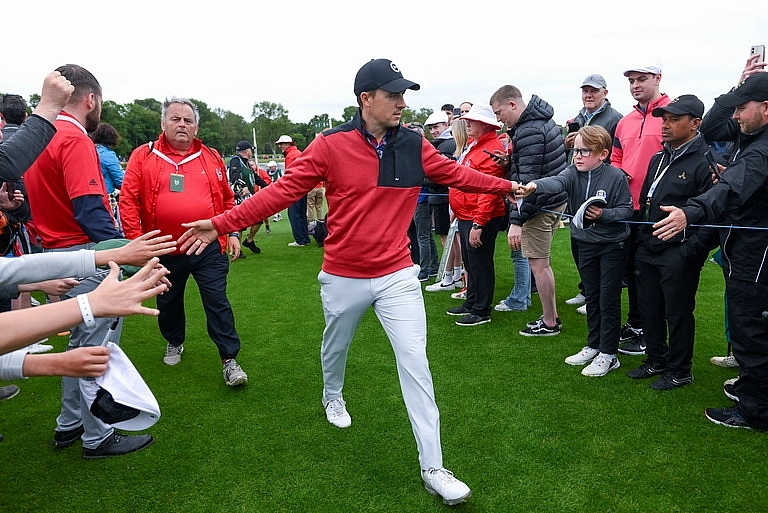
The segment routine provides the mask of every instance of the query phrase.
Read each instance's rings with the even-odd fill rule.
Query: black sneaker
[[[103,442],[96,449],[83,448],[83,458],[88,459],[95,459],[122,455],[135,452],[147,447],[153,443],[153,437],[150,435],[129,435],[113,432],[113,434]]]
[[[254,241],[250,241],[246,240],[242,242],[242,246],[246,247],[252,251],[253,253],[257,254],[261,253],[261,249],[257,246],[255,245]]]
[[[419,273],[418,277],[418,281],[421,282],[425,282],[429,280],[429,276],[428,273]]]
[[[446,314],[456,316],[466,316],[472,313],[464,304],[460,305],[461,306],[451,308],[446,311]]]
[[[748,425],[746,421],[738,412],[737,407],[732,407],[730,408],[709,408],[705,410],[705,416],[711,421],[717,424],[733,428],[754,429]]]
[[[543,315],[536,320],[527,322],[526,327],[530,328],[534,327],[538,325],[539,321],[543,321]],[[556,324],[560,327],[562,327],[562,322],[560,318],[556,316]]]
[[[724,383],[723,390],[725,395],[730,399],[735,402],[739,402],[739,399],[735,392],[735,382],[737,378],[732,380],[728,380]]]
[[[643,334],[643,329],[635,328],[627,322],[621,329],[620,333],[619,342],[625,342],[630,341],[639,337]]]
[[[82,425],[78,427],[70,430],[64,431],[54,430],[54,436],[53,441],[55,446],[61,448],[69,447],[75,443],[84,433],[84,428]]]
[[[693,382],[693,376],[691,373],[683,374],[679,374],[671,372],[665,372],[662,376],[650,384],[649,387],[655,390],[670,390],[682,387]]]
[[[646,344],[644,337],[641,335],[632,340],[623,343],[619,345],[618,350],[619,353],[629,355],[641,355],[645,354]]]
[[[482,324],[491,322],[490,316],[481,316],[474,314],[470,314],[457,320],[456,324],[460,326],[474,326]]]
[[[14,397],[18,394],[20,390],[18,386],[14,384],[4,386],[0,387],[0,401],[9,399]]]
[[[658,362],[645,361],[642,365],[627,372],[627,376],[634,379],[645,379],[656,375],[663,374],[665,370],[665,366]]]
[[[525,336],[552,336],[559,335],[561,331],[561,325],[556,323],[555,326],[550,326],[546,325],[543,319],[539,319],[533,327],[529,326],[519,331],[519,334]]]

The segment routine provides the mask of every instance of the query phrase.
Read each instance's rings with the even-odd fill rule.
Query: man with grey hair
[[[234,206],[234,194],[227,180],[225,164],[216,150],[207,147],[197,138],[199,115],[197,106],[187,98],[174,98],[164,101],[161,118],[162,132],[158,140],[139,147],[132,153],[128,163],[121,191],[119,206],[126,236],[133,239],[157,228],[164,234],[171,234],[175,240],[184,232],[181,223],[196,216],[221,214]],[[168,343],[163,361],[168,365],[176,365],[181,361],[185,332],[184,291],[189,276],[197,282],[206,316],[208,334],[217,346],[223,366],[224,381],[229,387],[247,383],[247,376],[235,359],[240,349],[240,340],[235,328],[234,315],[226,294],[226,279],[229,269],[228,251],[235,260],[240,254],[239,232],[235,231],[221,236],[199,255],[188,255],[177,252],[161,257],[161,263],[170,270],[169,280],[173,286],[157,300],[159,329]]]

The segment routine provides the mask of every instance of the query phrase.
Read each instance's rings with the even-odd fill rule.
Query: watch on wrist
[[[472,229],[476,229],[481,230],[483,229],[483,225],[477,224],[478,223],[473,223],[472,225]]]

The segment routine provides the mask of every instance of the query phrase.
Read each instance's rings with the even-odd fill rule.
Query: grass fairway
[[[6,438],[0,445],[0,512],[132,512],[430,512],[450,509],[424,491],[420,480],[415,443],[401,397],[392,351],[372,310],[365,316],[350,351],[344,393],[354,424],[344,431],[327,424],[321,405],[320,342],[324,325],[317,281],[323,250],[315,246],[289,249],[290,229],[286,220],[272,224],[273,234],[258,233],[257,242],[264,252],[233,263],[229,278],[229,292],[243,346],[238,359],[251,381],[239,390],[224,385],[215,347],[208,337],[195,283],[188,284],[188,336],[181,364],[171,368],[161,362],[165,346],[153,318],[127,318],[121,344],[156,394],[163,416],[151,430],[155,445],[136,454],[101,460],[82,460],[79,442],[69,449],[54,449],[51,439],[59,406],[59,379],[42,377],[18,382],[22,393],[0,405],[0,431]],[[735,370],[712,367],[708,358],[726,353],[723,332],[723,277],[717,264],[705,264],[698,296],[694,384],[678,390],[658,392],[624,375],[644,358],[620,355],[621,368],[602,378],[588,378],[562,360],[585,345],[586,319],[562,302],[575,294],[578,277],[570,254],[568,229],[557,231],[553,253],[559,313],[564,325],[560,337],[520,337],[518,330],[542,313],[537,297],[528,313],[494,312],[491,323],[471,328],[456,326],[444,310],[459,303],[446,293],[425,293],[429,334],[428,352],[441,416],[444,464],[471,487],[475,496],[455,510],[471,512],[763,512],[768,510],[768,434],[716,426],[703,417],[705,407],[732,405],[722,393],[723,380],[736,376]],[[505,297],[512,285],[512,265],[503,233],[498,239],[496,301]],[[53,337],[56,350],[63,350],[67,341]]]

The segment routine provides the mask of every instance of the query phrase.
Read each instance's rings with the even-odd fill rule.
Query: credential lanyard
[[[178,173],[180,166],[193,160],[200,156],[203,150],[201,150],[185,158],[181,161],[178,164],[157,149],[153,147],[152,152],[161,158],[175,167],[177,173]]]
[[[56,120],[62,120],[67,121],[73,124],[82,130],[83,133],[87,135],[87,131],[83,125],[76,119],[75,118],[68,115],[59,114],[58,116],[57,114]]]

